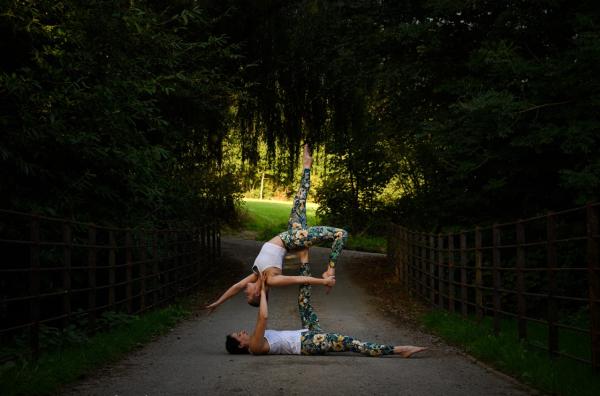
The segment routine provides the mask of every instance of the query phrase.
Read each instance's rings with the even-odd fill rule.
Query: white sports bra
[[[286,253],[286,249],[282,247],[272,243],[267,242],[263,244],[260,252],[256,258],[252,267],[252,271],[260,275],[266,268],[275,267],[281,269],[283,268],[283,261]]]

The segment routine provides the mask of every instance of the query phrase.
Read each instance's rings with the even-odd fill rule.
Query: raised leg
[[[307,229],[306,210],[306,202],[308,193],[310,186],[310,168],[305,168],[301,178],[300,186],[295,196],[288,223],[288,231],[303,229]]]
[[[303,229],[307,229],[306,212],[306,202],[308,193],[310,186],[310,171],[312,164],[312,157],[308,145],[305,143],[303,150],[303,173],[301,177],[300,186],[295,196],[289,220],[288,221],[288,231]]]

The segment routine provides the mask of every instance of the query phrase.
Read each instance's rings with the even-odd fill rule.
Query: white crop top
[[[301,354],[301,333],[306,332],[305,328],[300,330],[290,330],[286,331],[266,330],[264,336],[269,344],[269,354]]]
[[[260,275],[266,268],[275,267],[281,269],[283,268],[283,261],[286,253],[286,249],[282,247],[272,243],[267,242],[263,244],[260,252],[256,258],[252,268],[252,271]]]

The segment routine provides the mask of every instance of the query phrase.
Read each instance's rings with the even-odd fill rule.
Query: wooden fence
[[[398,225],[392,225],[388,243],[388,258],[395,268],[397,278],[409,291],[434,306],[467,316],[473,315],[479,320],[490,319],[495,333],[512,332],[532,345],[547,350],[551,356],[563,356],[590,364],[596,371],[600,370],[600,278],[598,213],[600,202],[587,206],[508,223],[443,234],[432,234],[413,231]]]
[[[4,210],[0,210],[0,341],[5,345],[26,334],[33,358],[40,354],[40,326],[64,328],[74,321],[84,319],[90,332],[94,332],[103,312],[111,311],[138,314],[165,303],[196,288],[220,254],[220,232],[217,223],[191,229],[172,229],[154,230],[102,227],[87,223]],[[3,356],[4,361],[11,356]]]

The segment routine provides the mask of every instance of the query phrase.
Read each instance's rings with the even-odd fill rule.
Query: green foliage
[[[591,366],[566,358],[550,359],[547,354],[525,342],[519,342],[516,333],[516,324],[513,320],[504,321],[500,336],[493,335],[491,320],[485,320],[480,324],[446,312],[434,311],[425,315],[422,320],[426,328],[464,349],[470,354],[519,379],[545,392],[561,395],[595,395],[600,384],[600,380],[592,371]],[[589,347],[578,333],[569,331],[561,333],[561,349],[576,356],[589,357]],[[545,345],[547,329],[540,325],[529,322],[528,327],[529,342]],[[582,350],[587,349],[587,356],[582,354]]]
[[[243,158],[255,161],[266,156],[275,167],[283,160],[294,161],[302,138],[324,147],[328,157],[319,200],[322,215],[341,226],[377,231],[380,217],[431,230],[452,226],[526,217],[550,209],[559,209],[600,199],[598,94],[600,81],[594,70],[600,46],[600,12],[593,1],[483,2],[461,1],[408,2],[349,0],[336,2],[318,1],[267,2],[254,5],[231,0],[213,8],[233,6],[230,15],[236,26],[226,31],[233,37],[244,37],[243,54],[254,63],[240,73],[247,84],[236,102]],[[269,150],[265,155],[256,149],[258,141],[266,142]]]
[[[423,176],[423,184],[413,197],[400,199],[397,209],[408,222],[428,228],[526,216],[551,208],[562,208],[598,199],[596,163],[600,146],[598,138],[598,115],[592,109],[597,101],[599,79],[591,74],[594,67],[589,56],[599,50],[598,41],[593,45],[586,39],[599,36],[598,23],[600,15],[591,2],[542,1],[535,4],[506,2],[481,3],[463,2],[430,2],[423,5],[423,17],[403,21],[389,30],[390,39],[400,50],[385,56],[390,58],[384,79],[385,98],[395,91],[402,92],[402,97],[390,102],[382,114],[384,121],[399,132],[398,137],[411,145],[413,165]],[[418,70],[419,84],[415,84],[415,72],[405,74],[406,70]],[[415,211],[415,207],[429,209]]]
[[[219,167],[220,145],[228,120],[230,97],[234,82],[227,70],[237,59],[236,50],[223,36],[211,34],[210,18],[192,1],[180,1],[168,8],[159,2],[95,1],[74,1],[8,2],[0,17],[0,28],[6,41],[0,66],[0,127],[3,131],[0,146],[2,207],[89,219],[97,222],[150,225],[182,220],[197,221],[214,216],[214,208],[224,209],[223,202],[237,190],[232,176]]]
[[[559,209],[600,199],[599,77],[595,71],[600,49],[600,13],[595,2],[558,0],[473,2],[468,0],[411,2],[356,0],[335,1],[311,0],[247,2],[237,0],[121,1],[70,1],[9,2],[0,18],[4,55],[0,63],[0,117],[1,207],[70,215],[106,222],[157,223],[186,219],[198,222],[215,213],[231,214],[239,191],[254,190],[263,171],[279,191],[291,192],[302,141],[309,141],[323,156],[319,202],[323,218],[356,231],[380,232],[388,219],[434,231],[445,227],[525,217],[550,209]]]
[[[70,318],[70,323],[63,328],[60,328],[44,325],[39,326],[39,348],[45,353],[51,353],[75,346],[85,344],[90,341],[89,333],[90,329],[87,315],[81,311],[76,311]],[[110,311],[106,311],[96,320],[95,332],[106,332],[132,323],[139,319],[138,317],[119,312]],[[16,337],[14,341],[11,345],[4,345],[0,350],[0,356],[11,356],[14,360],[23,363],[30,360],[29,339],[27,333]]]
[[[101,365],[117,360],[130,351],[149,341],[157,335],[163,334],[184,317],[189,315],[189,309],[181,305],[174,305],[167,308],[150,312],[140,317],[132,317],[115,313],[108,313],[103,319],[110,327],[112,331],[97,333],[96,335],[80,339],[75,342],[68,342],[69,331],[58,334],[52,334],[51,338],[62,345],[43,354],[37,362],[26,360],[6,363],[0,366],[0,394],[5,395],[38,395],[55,394],[61,386],[75,381]]]

